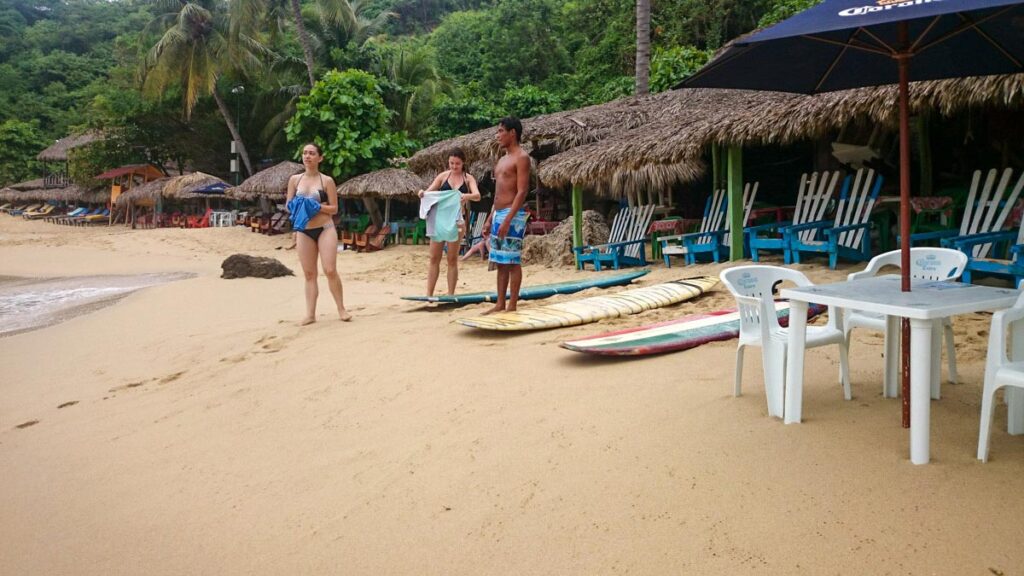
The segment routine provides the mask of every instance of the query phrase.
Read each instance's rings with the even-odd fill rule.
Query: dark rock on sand
[[[259,257],[240,254],[235,254],[228,257],[222,264],[222,278],[229,279],[248,277],[271,278],[294,275],[293,271],[288,268],[279,261],[273,258]]]

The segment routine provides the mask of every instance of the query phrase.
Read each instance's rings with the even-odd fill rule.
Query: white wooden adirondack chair
[[[753,261],[759,262],[759,250],[783,250],[785,264],[792,263],[791,242],[788,236],[790,227],[822,220],[827,212],[833,194],[838,184],[841,175],[840,171],[830,172],[802,174],[792,221],[765,224],[757,226],[746,227],[744,231]],[[813,235],[813,230],[807,234],[809,240]]]
[[[873,169],[859,169],[853,177],[847,176],[844,180],[834,221],[823,221],[794,226],[789,228],[790,249],[794,263],[800,263],[801,252],[825,253],[829,254],[829,267],[835,270],[839,257],[857,261],[869,260],[871,256],[870,245],[870,224],[868,220],[879,194],[883,180],[880,175],[876,175]]]
[[[654,205],[622,208],[613,220],[608,243],[601,245],[574,247],[577,258],[577,269],[583,269],[586,262],[593,262],[596,271],[602,270],[602,263],[609,261],[616,270],[623,265],[643,265],[647,264],[645,246],[648,231],[655,207]]]
[[[695,264],[697,254],[710,253],[715,263],[719,263],[723,253],[727,251],[730,244],[730,223],[727,212],[727,190],[721,189],[713,192],[707,201],[703,218],[699,231],[694,233],[661,237],[659,240],[662,244],[661,249],[666,267],[671,267],[671,255],[684,255],[686,265]],[[759,185],[758,181],[752,184],[748,182],[744,185],[743,202],[743,224],[748,221]]]

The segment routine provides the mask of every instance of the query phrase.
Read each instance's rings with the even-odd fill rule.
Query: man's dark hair
[[[498,124],[508,130],[513,130],[515,131],[517,143],[521,142],[523,131],[521,120],[513,116],[507,116],[499,120]]]

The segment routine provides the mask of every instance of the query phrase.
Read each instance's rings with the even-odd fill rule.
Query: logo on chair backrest
[[[935,254],[930,254],[922,258],[917,259],[914,264],[921,272],[936,272],[938,269],[941,263]]]
[[[737,278],[736,284],[742,289],[749,292],[757,289],[759,283],[756,277],[755,277],[748,272],[744,272],[738,280]]]

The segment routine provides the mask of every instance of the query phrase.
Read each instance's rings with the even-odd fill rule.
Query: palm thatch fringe
[[[227,189],[226,196],[234,199],[251,201],[261,196],[266,196],[271,200],[282,200],[286,197],[288,180],[291,176],[305,171],[303,165],[289,161],[285,161],[261,171],[242,182],[239,186]]]
[[[37,155],[36,159],[42,161],[68,161],[68,152],[72,149],[89,144],[102,139],[103,137],[98,131],[89,131],[82,134],[68,136],[58,140],[52,145],[43,150]]]
[[[14,190],[23,191],[39,189],[44,188],[44,180],[40,178],[8,185],[8,187]]]
[[[426,188],[430,182],[418,175],[407,170],[395,168],[386,168],[352,178],[338,185],[338,196],[343,197],[373,197],[392,198],[406,200],[415,200],[417,196],[417,191]]]
[[[39,188],[27,190],[18,190],[8,187],[0,190],[0,201],[9,202],[34,201],[67,202],[87,202],[94,203],[104,201],[109,198],[109,192],[103,191],[93,191],[76,185],[72,185],[64,188]]]
[[[673,91],[677,96],[659,118],[643,126],[591,144],[574,148],[545,160],[540,167],[540,179],[548,186],[562,186],[574,183],[589,188],[610,190],[615,196],[623,191],[609,184],[616,174],[640,171],[645,166],[671,165],[698,161],[707,145],[714,143],[734,145],[784,144],[798,140],[820,137],[857,119],[865,119],[894,128],[897,121],[896,89],[893,85],[827,93],[813,96],[737,90],[683,89]],[[913,111],[934,110],[946,115],[977,106],[1018,107],[1024,104],[1024,74],[911,83],[910,102]]]
[[[196,172],[172,178],[167,184],[163,191],[164,197],[185,199],[189,198],[198,197],[209,198],[209,195],[197,193],[196,191],[215,184],[226,184],[225,181],[219,178],[202,172]]]

